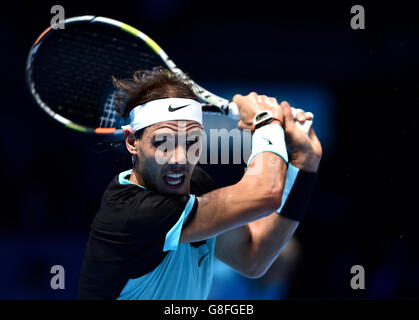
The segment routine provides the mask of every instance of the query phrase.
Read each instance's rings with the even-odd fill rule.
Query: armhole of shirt
[[[189,201],[187,203],[179,219],[174,226],[170,229],[166,235],[163,250],[165,252],[171,250],[176,250],[177,248],[184,223],[188,220],[189,215],[194,215],[197,209],[196,202],[197,200],[195,195],[190,195]]]

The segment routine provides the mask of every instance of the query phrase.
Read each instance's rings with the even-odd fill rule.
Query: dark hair
[[[199,102],[199,99],[193,90],[190,80],[187,75],[179,76],[173,73],[167,69],[160,66],[155,67],[151,70],[139,70],[134,72],[132,78],[128,79],[118,79],[112,76],[113,84],[118,89],[117,98],[116,110],[119,115],[123,117],[127,117],[132,109],[138,105],[146,103],[153,100],[167,98],[186,98],[193,99]],[[137,140],[140,138],[145,130],[139,130],[134,133]]]
[[[112,78],[114,86],[118,89],[116,110],[118,114],[123,117],[127,117],[132,109],[138,105],[146,103],[153,100],[167,98],[187,98],[199,101],[199,99],[194,92],[190,83],[190,79],[185,75],[183,76],[179,76],[162,67],[155,67],[151,70],[139,70],[134,72],[132,78],[128,79],[120,79]]]

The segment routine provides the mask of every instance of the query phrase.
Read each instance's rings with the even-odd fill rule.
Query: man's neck
[[[145,186],[144,182],[141,176],[133,166],[132,173],[130,176],[129,181],[135,184]]]

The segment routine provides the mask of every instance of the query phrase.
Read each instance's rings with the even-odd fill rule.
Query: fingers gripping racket
[[[149,70],[157,66],[164,66],[175,74],[181,76],[185,74],[174,63],[157,43],[138,29],[116,20],[103,17],[89,16],[81,16],[65,19],[63,29],[49,27],[37,38],[28,55],[26,67],[26,79],[30,90],[36,102],[45,112],[68,128],[87,133],[104,134],[122,134],[121,126],[127,124],[128,120],[118,115],[115,110],[117,90],[112,83],[112,76],[119,78],[130,78],[135,71],[142,69]],[[212,93],[198,85],[191,80],[192,87],[196,95],[204,101],[203,109],[204,113],[214,113],[228,116],[236,120],[240,119],[238,108],[234,103]],[[310,125],[307,120],[304,125],[308,125],[307,133]]]

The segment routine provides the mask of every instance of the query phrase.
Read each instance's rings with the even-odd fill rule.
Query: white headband
[[[124,129],[132,129],[134,132],[154,124],[161,122],[173,120],[192,120],[202,124],[202,104],[192,99],[178,98],[166,98],[164,99],[157,99],[136,107],[130,112],[130,124],[122,127]]]

